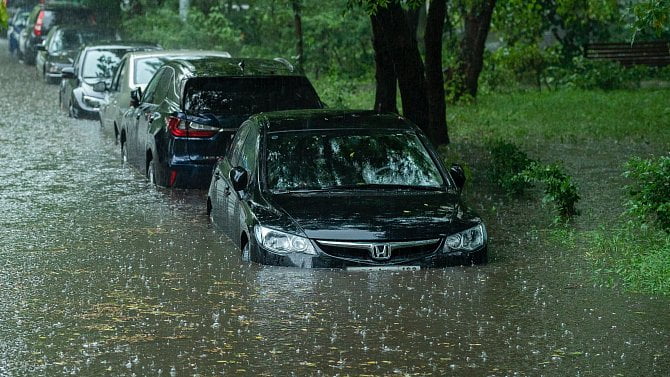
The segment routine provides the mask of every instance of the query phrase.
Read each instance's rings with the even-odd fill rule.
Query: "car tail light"
[[[166,120],[167,129],[173,136],[178,137],[201,138],[209,138],[215,135],[220,129],[215,127],[199,124],[187,121],[174,117],[168,117]]]
[[[42,35],[42,30],[44,15],[44,10],[41,10],[38,15],[34,28],[34,35],[38,37]]]

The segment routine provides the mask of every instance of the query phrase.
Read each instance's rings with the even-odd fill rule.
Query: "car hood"
[[[324,193],[314,194],[287,194],[271,195],[271,206],[277,208],[284,214],[282,223],[292,222],[311,239],[355,241],[396,241],[440,238],[468,228],[482,221],[470,212],[461,204],[456,194],[445,192],[394,192],[368,193],[364,192],[353,194]]]

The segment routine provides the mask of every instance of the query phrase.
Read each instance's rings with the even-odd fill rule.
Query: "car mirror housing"
[[[73,67],[69,66],[71,67],[66,67],[61,70],[61,77],[64,79],[73,79],[76,77],[74,73],[74,67]]]
[[[98,92],[105,92],[107,89],[107,84],[103,81],[99,81],[101,82],[98,82],[92,86],[93,91]]]
[[[238,166],[231,169],[229,175],[230,180],[235,191],[242,191],[246,189],[249,183],[249,174],[243,167]]]
[[[134,108],[138,107],[140,103],[142,94],[140,89],[142,88],[138,87],[130,91],[130,97],[131,97],[129,105]]]
[[[449,171],[451,176],[454,181],[454,182],[459,190],[462,190],[465,184],[466,180],[466,178],[465,173],[461,165],[456,164],[454,164],[450,167]]]

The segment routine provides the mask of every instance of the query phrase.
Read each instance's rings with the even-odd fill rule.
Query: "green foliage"
[[[576,205],[580,198],[576,186],[572,181],[571,177],[566,173],[561,165],[556,163],[546,165],[536,162],[532,162],[529,167],[519,174],[512,180],[520,181],[531,184],[538,183],[544,187],[543,203],[553,203],[555,206],[561,219],[566,219],[579,214]]]
[[[9,19],[6,7],[5,7],[4,3],[0,3],[0,29],[6,29],[8,26],[8,19]]]
[[[643,159],[636,157],[627,162],[625,166],[626,170],[624,174],[627,178],[632,179],[633,183],[627,187],[631,199],[627,203],[627,212],[644,222],[650,221],[655,223],[666,231],[670,231],[670,155],[656,158]]]
[[[670,28],[670,0],[646,0],[634,5],[632,9],[635,17],[634,24],[636,34],[647,30],[651,30],[658,36],[668,32]]]
[[[541,184],[544,189],[543,203],[554,203],[559,216],[557,220],[566,219],[579,214],[575,206],[580,198],[570,176],[566,174],[560,164],[543,164],[529,158],[517,145],[501,140],[488,143],[492,159],[491,176],[492,180],[504,190],[508,195],[519,195],[535,184]]]
[[[504,192],[510,195],[517,195],[522,193],[528,186],[526,182],[516,178],[530,166],[533,161],[516,145],[499,139],[492,142],[488,142],[487,146],[490,152],[492,161],[491,170],[491,178],[496,184],[502,188]]]
[[[641,228],[629,223],[624,229],[609,229],[600,231],[594,238],[590,250],[591,257],[599,261],[600,266],[595,272],[609,285],[615,285],[620,280],[627,289],[641,292],[670,295],[670,234],[653,228]]]

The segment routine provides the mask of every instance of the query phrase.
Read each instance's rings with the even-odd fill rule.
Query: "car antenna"
[[[242,73],[243,75],[244,73],[245,64],[244,60],[241,60],[238,64],[239,67]]]

